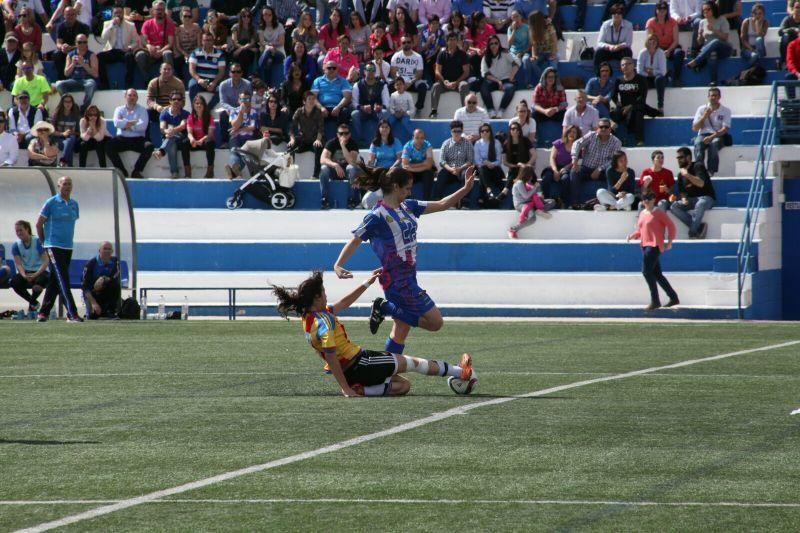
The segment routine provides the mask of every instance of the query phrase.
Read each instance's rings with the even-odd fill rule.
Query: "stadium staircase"
[[[554,316],[728,318],[776,318],[780,317],[782,162],[800,159],[796,146],[775,146],[771,153],[763,151],[765,118],[775,106],[770,85],[751,87],[722,87],[722,103],[732,109],[734,146],[722,150],[720,171],[714,179],[718,205],[705,216],[710,228],[706,240],[689,240],[686,228],[676,220],[679,236],[672,251],[663,256],[662,266],[682,299],[679,308],[644,313],[649,294],[642,278],[639,245],[624,240],[635,224],[636,212],[559,211],[521,232],[518,241],[509,241],[505,232],[516,216],[512,210],[453,210],[420,220],[419,280],[446,314],[464,316]],[[267,283],[294,285],[316,267],[330,271],[338,253],[365,211],[340,209],[320,212],[318,182],[310,179],[312,164],[310,153],[297,156],[302,180],[294,186],[299,200],[292,211],[273,211],[251,196],[246,196],[243,210],[229,211],[223,205],[242,180],[170,180],[166,159],[149,162],[144,173],[150,180],[128,180],[136,217],[139,287],[266,287]],[[675,169],[675,149],[692,143],[691,120],[698,106],[706,102],[708,72],[684,71],[684,87],[667,89],[665,117],[646,120],[645,147],[627,149],[629,164],[637,173],[650,164],[650,152],[657,148],[665,151],[667,167]],[[589,65],[578,60],[580,40],[585,36],[591,46],[596,38],[602,6],[589,6],[585,33],[566,32],[561,47],[560,73],[590,77]],[[435,148],[449,136],[447,123],[460,102],[454,93],[444,94],[439,107],[440,120],[414,120],[414,126],[423,128]],[[785,2],[773,0],[764,3],[771,25],[767,58],[761,61],[768,70],[768,81],[784,78],[775,68],[777,48],[775,31],[785,11]],[[194,314],[225,316],[228,300],[224,291],[188,291]],[[241,292],[237,298],[239,316],[274,315],[274,299],[265,291]],[[122,90],[99,91],[93,100],[108,118],[123,101]],[[368,246],[362,246],[346,266],[363,275],[378,265]],[[638,29],[635,42],[643,41],[645,20],[653,14],[654,4],[636,4],[629,17]],[[721,62],[720,80],[733,76],[742,68],[740,57]],[[326,275],[330,295],[341,294],[354,284]],[[202,176],[206,168],[203,153],[192,153],[193,176]],[[346,202],[346,186],[335,182],[333,205],[342,208]],[[223,177],[228,151],[217,150],[216,177]],[[380,292],[373,286],[353,313],[366,314],[369,300]],[[543,142],[538,150],[537,173],[543,169],[550,155]],[[168,304],[180,304],[185,294],[178,290],[164,293]],[[496,131],[505,131],[513,104],[505,118],[491,121]],[[574,23],[574,6],[564,6],[563,11],[568,27]],[[532,90],[519,90],[514,101],[531,98]],[[742,264],[742,240],[748,241],[749,257]],[[127,152],[122,158],[130,170],[136,155]],[[754,194],[752,188],[757,171],[762,192]],[[553,138],[558,133],[545,129],[538,138]],[[745,2],[742,9],[745,17],[754,3]],[[149,302],[152,307],[157,297],[150,293]],[[575,91],[567,91],[571,103]]]

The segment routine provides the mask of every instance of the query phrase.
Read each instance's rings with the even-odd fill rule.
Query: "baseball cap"
[[[13,32],[10,32],[6,33],[4,38],[4,42],[6,41],[13,40],[19,42],[18,38],[16,36]]]

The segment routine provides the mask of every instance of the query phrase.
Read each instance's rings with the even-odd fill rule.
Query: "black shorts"
[[[360,354],[356,356],[355,360],[344,372],[346,379],[349,385],[358,384],[365,386],[377,385],[384,383],[386,379],[395,374],[396,369],[395,356],[386,351],[380,352],[367,350],[363,350]]]

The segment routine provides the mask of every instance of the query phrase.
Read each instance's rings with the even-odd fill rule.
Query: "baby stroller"
[[[292,188],[298,177],[297,167],[292,164],[292,156],[295,150],[290,150],[283,154],[278,154],[270,148],[263,150],[261,157],[241,148],[232,149],[241,157],[247,168],[251,177],[240,186],[226,202],[226,207],[231,210],[240,208],[243,204],[243,197],[245,193],[251,194],[260,200],[279,210],[291,208],[295,205],[296,198]]]

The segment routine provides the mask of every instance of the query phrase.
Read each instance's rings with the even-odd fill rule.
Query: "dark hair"
[[[404,34],[408,36],[417,35],[418,31],[416,26],[411,18],[407,9],[402,6],[397,6],[394,11],[400,10],[403,12],[404,16],[403,28]],[[388,27],[388,33],[393,34],[397,34],[399,31],[399,25],[396,15]]]
[[[618,4],[613,5],[609,11],[610,15],[621,14],[619,15],[624,15],[624,4],[616,3]]]
[[[617,170],[618,163],[621,158],[623,157],[627,157],[627,156],[625,152],[621,150],[616,150],[612,156],[611,161],[611,167],[613,170]]]
[[[719,87],[712,87],[714,86],[708,88],[707,94],[712,92],[716,92],[718,96],[722,97],[721,96],[721,91]]]
[[[564,131],[561,138],[563,143],[566,143],[568,139],[568,135],[570,131],[575,130],[576,130],[576,140],[582,137],[582,132],[579,126],[573,124],[573,125],[568,126]]]
[[[530,156],[529,151],[524,140],[527,138],[522,135],[522,125],[517,122],[509,124],[509,129],[508,136],[503,145],[504,152],[509,154],[514,153],[518,162],[525,162],[525,160],[530,161]],[[518,129],[519,133],[517,144],[513,144],[510,130],[515,127]]]
[[[389,128],[389,134],[387,140],[388,145],[394,145],[394,138],[389,121],[386,119],[381,119],[378,123],[376,128],[376,132],[374,137],[371,143],[377,146],[382,146],[383,142],[380,132],[381,125],[386,124]]]
[[[288,319],[290,314],[295,314],[298,316],[302,316],[306,314],[312,306],[315,299],[324,292],[323,273],[319,270],[315,270],[310,277],[300,283],[296,290],[291,290],[281,286],[271,285],[272,291],[278,300],[277,311],[283,317]]]
[[[677,149],[677,154],[685,156],[692,156],[692,152],[690,148],[684,146]]]
[[[439,16],[435,14],[432,14],[428,16],[427,19],[429,23],[433,21],[440,22],[440,20]]]
[[[341,10],[338,8],[333,8],[331,11],[331,17],[334,13],[338,13],[339,17],[339,22],[334,29],[337,34],[337,38],[339,34],[340,35],[345,34],[347,30]],[[329,20],[328,27],[330,29],[332,24]]]
[[[598,77],[599,77],[601,69],[605,67],[609,68],[609,77],[613,76],[613,68],[611,64],[607,61],[603,61],[598,64],[596,73]]]
[[[491,35],[487,41],[486,52],[485,50],[484,56],[487,66],[487,68],[491,68],[492,64],[494,58],[500,58],[504,50],[502,46],[502,43],[497,35]],[[499,44],[497,53],[495,56],[491,51],[490,44],[495,39]]]
[[[494,134],[491,126],[489,122],[485,122],[480,124],[479,131],[485,128],[488,128],[490,137],[489,144],[488,152],[487,156],[489,161],[497,161],[497,155]]]
[[[529,38],[530,42],[540,44],[545,38],[547,22],[546,16],[537,10],[530,13],[527,20],[529,31]]]
[[[303,45],[303,53],[300,59],[301,63],[302,61],[301,70],[304,68],[308,55],[308,49],[306,45],[303,41],[295,40],[292,44],[292,50],[290,56],[294,59],[294,63],[298,63],[294,49],[297,43]]]
[[[530,178],[530,181],[537,181],[536,175],[533,166],[529,164],[524,164],[519,170],[516,176],[514,181],[525,181],[524,177],[525,178]]]
[[[60,100],[54,112],[52,120],[54,127],[58,121],[66,116],[65,114],[64,103],[65,98],[70,97],[72,104],[72,109],[71,114],[73,115],[79,112],[74,99],[70,93],[66,93]]]
[[[353,15],[356,15],[359,21],[360,25],[360,27],[365,27],[366,23],[364,19],[358,11],[352,11],[350,14],[351,20]]]
[[[413,175],[408,171],[400,167],[394,167],[388,170],[381,168],[369,167],[361,163],[357,163],[359,170],[353,182],[357,187],[373,191],[380,189],[386,194],[391,193],[395,184],[399,187],[405,187],[409,182],[413,180]]]
[[[460,26],[458,27],[462,30],[466,29],[465,28],[465,24],[464,15],[460,11],[456,10],[452,10],[450,15],[447,20],[448,20],[448,29],[452,34],[453,30],[452,22],[455,18],[460,21]]]
[[[486,19],[485,13],[477,11],[471,14],[470,19],[470,23],[469,27],[470,33],[473,37],[477,31],[480,22]]]
[[[455,128],[462,128],[463,130],[463,122],[460,120],[454,120],[449,123],[449,129],[451,130]]]
[[[263,15],[265,10],[269,10],[272,14],[272,28],[277,28],[279,24],[275,10],[272,6],[267,5],[262,8],[261,12],[261,16],[259,22],[261,23],[259,24],[264,30],[265,23]]]
[[[705,1],[702,5],[703,7],[707,6],[711,9],[712,13],[712,14],[715,19],[719,17],[719,9],[716,3],[711,1]]]
[[[654,18],[657,22],[658,20],[658,12],[660,8],[666,9],[667,13],[665,19],[666,20],[670,19],[669,6],[668,2],[666,2],[662,0],[661,0],[656,3],[654,10]]]
[[[193,98],[191,109],[192,107],[191,115],[196,119],[200,119],[204,131],[207,132],[211,121],[211,112],[205,99],[203,96],[198,94]],[[202,101],[203,107],[202,115],[198,117],[196,110],[194,109],[194,105],[195,101]]]
[[[25,220],[19,220],[15,222],[15,226],[21,226],[26,229],[29,234],[31,234],[32,230],[30,222],[29,222]]]
[[[651,160],[652,160],[658,155],[664,155],[662,150],[654,150],[651,154]]]

